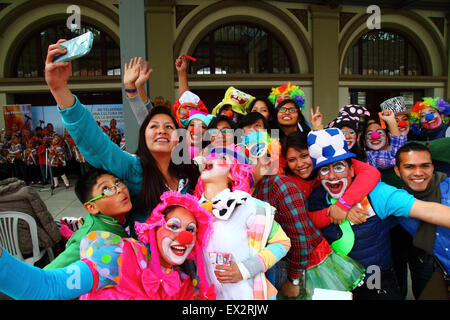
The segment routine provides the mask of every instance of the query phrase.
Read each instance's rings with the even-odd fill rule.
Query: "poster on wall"
[[[106,105],[84,105],[91,113],[94,116],[95,120],[100,122],[100,124],[103,128],[110,127],[112,118],[116,120],[116,126],[123,136],[124,132],[124,128],[123,109],[122,104],[110,104]],[[64,135],[64,127],[62,123],[61,116],[58,110],[57,106],[32,106],[33,129],[37,126],[44,127],[50,122],[53,126],[55,132],[60,135]]]
[[[31,105],[11,105],[3,106],[3,114],[6,130],[20,131],[26,128],[33,129],[32,113],[31,109]]]

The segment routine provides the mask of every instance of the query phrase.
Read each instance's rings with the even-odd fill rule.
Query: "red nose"
[[[191,244],[193,240],[193,236],[191,232],[185,231],[181,231],[178,235],[177,240],[180,244],[185,244],[183,245]]]
[[[228,117],[232,117],[233,115],[233,111],[229,110],[228,109],[225,113],[226,116]]]
[[[373,132],[371,136],[372,139],[379,139],[380,138],[380,134],[377,132]]]
[[[191,127],[190,132],[191,130],[191,134],[195,134],[194,135],[199,133],[200,132],[200,128],[196,127]]]
[[[398,124],[398,126],[403,128],[406,127],[407,127],[407,122],[402,120],[402,122],[401,120]]]

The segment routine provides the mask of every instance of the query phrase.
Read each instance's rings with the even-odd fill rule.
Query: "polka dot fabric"
[[[98,273],[99,279],[97,290],[115,285],[120,281],[119,273],[119,267],[121,264],[121,256],[122,250],[121,246],[123,241],[121,237],[115,234],[108,232],[96,231],[90,233],[80,241],[80,258],[90,260],[94,265]]]

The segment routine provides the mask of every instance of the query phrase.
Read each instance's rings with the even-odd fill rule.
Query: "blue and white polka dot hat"
[[[310,156],[314,165],[314,170],[324,165],[356,156],[355,154],[348,151],[348,146],[343,133],[339,128],[329,128],[322,130],[314,130],[309,133],[307,137],[308,148]]]

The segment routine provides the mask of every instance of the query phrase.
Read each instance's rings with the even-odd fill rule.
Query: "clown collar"
[[[210,212],[218,219],[223,220],[229,220],[235,210],[241,205],[249,198],[251,197],[248,193],[238,190],[231,192],[229,188],[225,188],[211,200],[206,199],[203,193],[199,201],[201,204],[208,203],[208,202],[212,203],[212,208]]]

